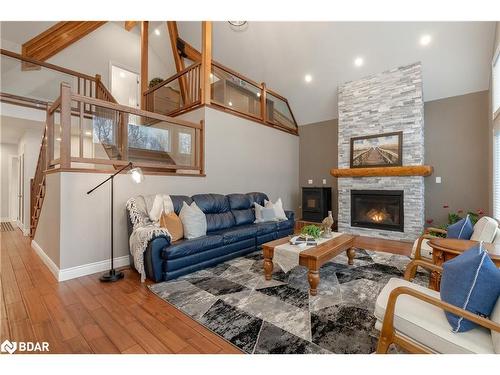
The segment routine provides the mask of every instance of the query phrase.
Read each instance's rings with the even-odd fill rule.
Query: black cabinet
[[[328,211],[330,211],[332,206],[331,187],[302,187],[302,219],[306,221],[317,222],[321,222],[328,215]]]

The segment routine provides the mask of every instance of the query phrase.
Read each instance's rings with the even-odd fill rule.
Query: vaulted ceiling
[[[215,22],[213,26],[213,58],[225,65],[258,82],[265,82],[268,86],[288,98],[297,120],[301,125],[325,120],[337,117],[337,89],[339,84],[406,64],[421,61],[423,68],[424,100],[429,101],[488,89],[495,27],[494,22],[249,22],[245,31],[233,31],[227,22]],[[200,48],[200,22],[179,22],[179,32],[183,39]],[[420,45],[419,40],[424,33],[430,35],[433,40],[426,46]],[[356,57],[363,57],[364,63],[360,68],[353,65]],[[313,77],[309,84],[304,81],[306,73]]]
[[[256,22],[250,21],[245,31],[233,31],[227,22],[213,22],[213,58],[257,82],[266,82],[267,86],[288,98],[299,125],[337,118],[337,89],[340,84],[389,69],[418,61],[423,62],[424,100],[429,101],[488,89],[495,26],[492,22]],[[2,48],[12,49],[7,41],[20,45],[51,26],[55,22],[2,22]],[[151,47],[165,65],[173,66],[173,58],[164,21],[150,24],[150,34],[160,29],[158,35],[150,37]],[[179,36],[200,50],[201,22],[178,22]],[[426,46],[420,45],[419,40],[424,33],[430,35],[433,40]],[[361,56],[365,63],[359,67],[355,66],[354,59]],[[311,74],[312,80],[307,84],[304,79],[305,74]],[[140,33],[136,26],[131,32]]]

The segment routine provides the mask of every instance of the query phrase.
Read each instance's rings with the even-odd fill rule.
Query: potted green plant
[[[156,77],[152,79],[151,80],[149,83],[149,88],[151,88],[157,85],[163,81],[164,80],[158,77]]]
[[[301,231],[301,235],[305,237],[307,241],[308,237],[310,238],[314,238],[312,239],[317,240],[321,237],[322,232],[322,228],[318,226],[314,225],[310,224],[312,225],[307,225],[302,228]]]

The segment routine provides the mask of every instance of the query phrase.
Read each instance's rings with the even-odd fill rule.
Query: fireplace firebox
[[[351,190],[351,226],[356,227],[390,230],[404,232],[404,217],[403,194],[403,190]]]

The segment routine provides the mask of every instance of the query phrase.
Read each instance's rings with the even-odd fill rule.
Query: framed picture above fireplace
[[[384,167],[402,166],[402,139],[403,131],[366,136],[354,137],[350,139],[350,168]]]

